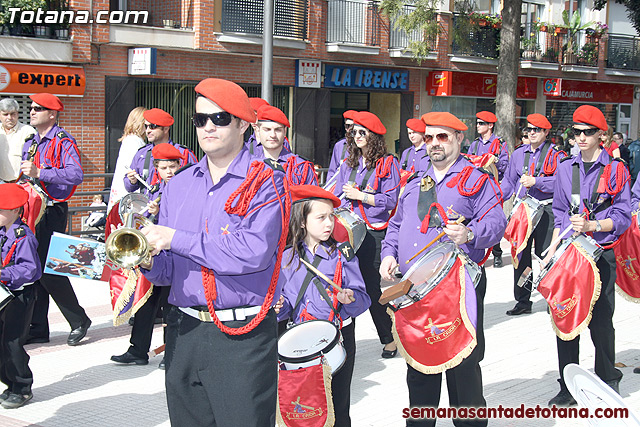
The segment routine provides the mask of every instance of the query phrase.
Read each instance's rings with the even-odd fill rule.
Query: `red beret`
[[[608,131],[608,125],[604,116],[601,110],[594,106],[590,105],[582,105],[576,109],[573,115],[573,121],[578,124],[584,124],[594,126],[604,131]]]
[[[552,126],[548,119],[543,115],[538,113],[534,113],[527,116],[527,119],[528,123],[534,126],[544,129],[550,129],[553,127]]]
[[[0,209],[9,210],[15,209],[24,206],[27,202],[29,196],[26,190],[23,189],[20,185],[12,183],[5,184],[0,184]]]
[[[144,119],[151,123],[159,126],[168,127],[173,125],[174,121],[173,117],[169,114],[163,110],[158,108],[152,108],[152,109],[144,111],[143,115]]]
[[[416,132],[423,133],[425,132],[426,125],[425,124],[422,120],[421,120],[413,118],[407,120],[406,124],[407,128],[408,128]]]
[[[290,123],[285,114],[281,110],[276,107],[268,105],[263,105],[265,106],[260,107],[257,113],[257,121],[272,121],[283,125],[290,128]]]
[[[437,126],[448,127],[460,131],[464,131],[468,129],[468,128],[462,121],[452,114],[448,112],[430,112],[422,115],[421,120],[429,126]]]
[[[386,129],[378,117],[374,114],[370,112],[366,111],[360,111],[353,114],[354,123],[364,127],[370,131],[377,134],[382,135],[386,134]]]
[[[261,107],[265,105],[270,105],[267,101],[261,98],[257,97],[250,97],[249,100],[251,107],[257,112],[260,108]]]
[[[183,157],[179,150],[176,147],[169,143],[160,143],[162,144],[155,145],[152,150],[152,156],[154,160],[181,160]]]
[[[196,93],[204,96],[216,104],[225,111],[241,119],[251,123],[256,123],[256,112],[252,107],[246,92],[237,84],[227,80],[214,78],[208,78],[198,83],[195,88]]]
[[[335,209],[341,205],[341,201],[332,193],[320,187],[313,185],[292,185],[291,190],[292,202],[296,202],[305,200],[310,199],[315,199],[319,198],[328,200],[332,202]]]
[[[63,111],[64,107],[62,103],[58,97],[52,94],[48,93],[38,93],[29,96],[30,99],[35,102],[39,105],[48,109],[49,110],[59,111]]]
[[[476,114],[476,117],[482,121],[489,123],[496,123],[497,121],[497,117],[492,112],[486,111],[481,111]]]
[[[349,119],[353,120],[354,115],[358,112],[355,110],[346,110],[343,114],[343,118],[345,119]]]

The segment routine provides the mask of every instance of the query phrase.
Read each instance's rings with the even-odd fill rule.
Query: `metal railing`
[[[130,19],[121,23],[178,29],[193,29],[193,20],[194,0],[165,0],[161,1],[139,0],[128,0],[117,2],[122,6],[111,10],[120,10],[124,12],[146,12],[147,17],[146,22],[142,22],[140,18],[135,22],[129,22],[135,17],[131,15]]]
[[[640,70],[640,37],[613,34],[609,34],[608,37],[607,60],[606,65],[608,68],[612,68],[634,70]]]
[[[431,50],[434,50],[436,45],[436,37],[429,37],[425,38],[424,34],[418,30],[408,32],[402,29],[395,27],[395,22],[391,22],[390,28],[389,45],[389,49],[405,49],[409,47],[412,42],[421,42],[425,41],[429,46]],[[411,5],[404,5],[402,9],[402,14],[407,15],[415,10],[415,6]]]
[[[85,229],[84,224],[85,218],[81,218],[87,214],[95,212],[106,212],[107,207],[105,206],[94,207],[88,206],[71,206],[68,208],[67,227],[67,234],[78,236],[93,236],[100,235],[104,236],[104,230],[92,228]],[[81,197],[99,195],[108,196],[110,192],[109,190],[91,190],[89,191],[79,191],[75,192],[72,199]],[[84,177],[86,181],[96,178],[112,178],[114,173],[95,173],[93,174],[85,174]],[[76,215],[81,215],[80,229],[76,229],[77,221],[73,222]]]
[[[542,62],[598,67],[599,45],[599,37],[594,35],[592,31],[582,30],[570,36],[565,28],[549,28],[543,27],[544,31],[536,28],[530,23],[526,23],[523,29],[521,40],[521,59]]]
[[[453,39],[452,48],[452,53],[456,55],[475,56],[489,58],[498,58],[499,51],[500,29],[492,26],[482,26],[471,20],[469,16],[465,15],[453,15],[453,29],[452,35]]]
[[[327,42],[332,43],[345,43],[358,44],[368,46],[379,46],[380,42],[380,30],[381,20],[378,5],[376,1],[354,0],[328,0],[328,7]]]
[[[263,16],[264,0],[222,0],[222,32],[256,34],[261,35],[263,31]],[[302,40],[307,38],[307,22],[308,0],[275,0],[274,5],[275,12],[274,21],[274,35]]]

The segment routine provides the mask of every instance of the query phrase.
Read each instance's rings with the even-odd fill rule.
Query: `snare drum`
[[[604,250],[595,240],[588,236],[583,234],[579,234],[566,239],[562,242],[547,265],[543,267],[538,277],[534,283],[533,289],[536,289],[540,283],[553,267],[556,263],[560,261],[567,250],[574,241],[577,244],[592,258],[594,263],[598,260]]]
[[[336,325],[326,320],[312,320],[295,325],[286,331],[278,340],[278,351],[280,360],[288,371],[320,364],[323,356],[331,368],[332,375],[336,373],[343,365],[346,359],[346,351],[343,345],[341,333]]]
[[[465,268],[475,287],[479,283],[482,273],[481,268],[474,262],[452,242],[444,242],[436,246],[415,262],[402,278],[402,281],[409,280],[413,285],[407,294],[393,300],[389,304],[396,310],[406,307],[422,299],[438,285],[447,275],[453,266],[458,257],[463,257]]]
[[[12,293],[4,284],[0,283],[0,311],[5,308],[14,297]]]
[[[531,229],[533,230],[538,224],[542,216],[544,210],[544,206],[541,202],[529,195],[527,195],[522,199],[518,200],[514,205],[510,215],[507,222],[509,223],[514,215],[520,207],[522,205],[526,206],[527,210],[528,216],[531,222]]]
[[[367,232],[366,224],[357,214],[346,208],[338,208],[334,211],[335,221],[333,236],[334,239],[339,242],[344,242],[348,241],[354,249],[354,251],[357,251],[363,242]]]
[[[16,183],[20,186],[28,193],[27,203],[24,205],[24,209],[22,217],[23,220],[35,234],[35,227],[39,222],[44,214],[47,204],[48,198],[45,192],[38,184],[34,184],[26,180],[22,179]]]

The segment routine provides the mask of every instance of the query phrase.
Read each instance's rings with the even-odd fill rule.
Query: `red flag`
[[[24,207],[22,218],[23,222],[35,233],[35,227],[42,217],[46,208],[46,200],[42,192],[37,190],[32,183],[24,181],[19,181],[18,183],[29,195],[27,202]]]
[[[638,215],[636,212],[632,217],[631,225],[620,238],[619,244],[614,247],[614,253],[616,257],[616,283],[618,291],[625,299],[640,304],[640,230],[638,224]]]
[[[523,200],[516,208],[510,218],[505,231],[504,236],[511,245],[512,261],[514,269],[517,269],[521,256],[521,252],[526,248],[528,240],[537,224],[534,224],[534,214],[532,207]]]
[[[325,363],[295,370],[280,370],[278,382],[278,407],[276,413],[278,425],[289,427],[329,427],[334,425],[335,421],[331,391],[331,368]]]

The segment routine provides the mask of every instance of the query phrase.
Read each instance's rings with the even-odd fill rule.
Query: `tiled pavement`
[[[109,356],[124,352],[128,346],[130,326],[112,327],[108,287],[105,283],[76,280],[73,284],[83,305],[94,322],[87,337],[77,348],[65,345],[69,329],[54,303],[50,314],[52,337],[50,344],[28,346],[34,378],[34,399],[22,408],[12,410],[0,409],[0,426],[8,427],[29,426],[169,426],[164,390],[163,371],[157,369],[161,356],[154,357],[147,366],[121,366],[109,361]],[[500,269],[487,268],[488,288],[485,303],[486,355],[482,365],[487,403],[491,406],[543,405],[558,392],[555,341],[543,300],[539,294],[534,294],[534,314],[511,318],[504,313],[512,307],[512,267],[508,264]],[[352,417],[354,426],[402,426],[401,410],[409,403],[405,382],[406,366],[401,357],[389,360],[380,359],[381,348],[369,315],[365,314],[357,320],[356,334],[358,350],[352,390]],[[616,311],[614,319],[616,330],[617,360],[630,366],[622,369],[625,375],[620,385],[621,393],[628,405],[640,413],[640,375],[632,373],[633,366],[640,365],[639,307],[616,296]],[[489,422],[492,426],[584,426],[583,421],[552,419],[521,420],[496,419]],[[589,334],[584,332],[581,343],[581,364],[592,370],[594,353]],[[161,345],[162,336],[158,326],[153,337],[153,346]],[[439,420],[438,426],[451,426],[451,420]],[[443,384],[443,404],[446,404],[446,385]]]

